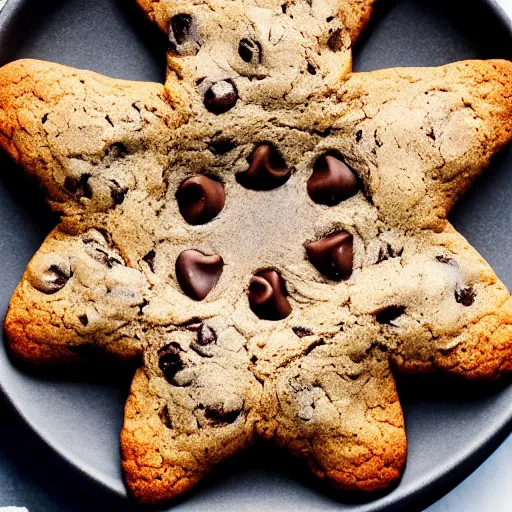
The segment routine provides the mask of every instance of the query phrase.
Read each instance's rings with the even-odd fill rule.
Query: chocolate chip
[[[115,180],[109,180],[113,183],[114,187],[111,190],[111,196],[113,201],[115,205],[119,205],[123,203],[128,192],[128,188],[124,187],[121,187],[117,181]]]
[[[436,255],[436,260],[441,263],[447,264],[451,264],[455,263],[453,259],[448,257],[444,255],[438,255],[437,257]]]
[[[172,422],[167,405],[165,405],[162,409],[159,414],[160,419],[165,426],[170,429],[172,429]]]
[[[175,376],[178,372],[184,369],[185,365],[181,357],[182,350],[179,344],[175,342],[172,342],[159,349],[158,353],[159,359],[159,367],[168,382],[172,383]]]
[[[174,53],[181,56],[192,56],[197,54],[201,45],[199,31],[198,27],[191,15],[187,14],[179,14],[171,18],[170,23],[168,37],[170,50]]]
[[[237,146],[234,141],[227,139],[222,139],[217,141],[212,142],[209,146],[210,151],[216,155],[223,155],[229,152]]]
[[[392,324],[392,322],[400,316],[404,314],[406,308],[403,306],[390,306],[377,313],[375,317],[378,323],[383,324]]]
[[[33,287],[42,292],[49,295],[53,294],[61,290],[67,283],[73,274],[69,263],[65,262],[49,265],[42,273],[32,276],[31,283]]]
[[[215,331],[210,327],[203,323],[200,328],[198,334],[197,339],[197,343],[202,346],[206,346],[211,345],[216,343],[217,339],[217,335]]]
[[[214,287],[217,283],[222,273],[224,264],[221,256],[217,255],[207,255],[195,250],[186,250],[180,254],[176,262],[176,273],[177,279],[184,293],[194,300],[200,301],[204,299]]]
[[[203,323],[202,323],[198,329],[197,336],[195,340],[191,342],[190,347],[191,348],[200,355],[206,357],[212,357],[215,353],[213,349],[217,341],[217,335],[213,328],[210,327]]]
[[[338,29],[333,32],[329,38],[327,43],[329,48],[334,52],[338,52],[342,50],[345,46],[343,40],[341,29]]]
[[[84,197],[88,199],[92,199],[92,191],[88,182],[91,174],[83,174],[79,179],[72,177],[65,177],[64,187],[70,192],[74,194],[79,198]]]
[[[154,273],[155,269],[154,268],[154,260],[156,256],[156,254],[154,250],[152,250],[150,251],[141,259],[147,263],[151,271]]]
[[[352,170],[346,165],[337,154],[329,153],[319,158],[315,163],[313,169],[313,173],[307,183],[307,190],[310,197],[315,203],[321,204],[329,206],[334,206],[347,199],[355,195],[359,189],[359,184],[356,176]]]
[[[312,343],[307,349],[304,353],[304,356],[306,356],[312,352],[312,351],[321,346],[322,346],[326,345],[325,340],[321,339]]]
[[[314,335],[314,333],[312,329],[305,327],[299,326],[295,326],[293,327],[292,328],[293,332],[300,338],[302,338],[308,336]]]
[[[457,302],[467,307],[471,306],[474,302],[476,294],[473,288],[469,287],[465,287],[455,291],[455,298]]]
[[[141,316],[144,314],[144,309],[149,303],[150,302],[146,299],[141,300],[143,301],[138,305],[139,312],[138,310],[138,315]]]
[[[176,194],[177,199],[180,211],[184,219],[191,225],[199,225],[207,223],[216,217],[222,210],[225,204],[225,192],[222,184],[206,176],[201,175],[190,178],[184,181],[180,186]]]
[[[257,64],[261,63],[262,55],[262,49],[260,43],[251,39],[244,38],[240,41],[239,45],[238,52],[240,56],[245,62],[253,64]]]
[[[79,320],[83,326],[87,326],[89,322],[88,318],[86,314],[83,314],[78,317]]]
[[[363,134],[363,131],[362,130],[358,130],[356,133],[356,142],[360,142],[362,138]]]
[[[236,178],[239,183],[246,188],[256,190],[269,190],[274,189],[284,184],[291,177],[291,171],[287,169],[284,161],[277,150],[267,142],[258,146],[253,153],[250,159],[250,166],[247,171],[237,174]]]
[[[317,72],[315,67],[312,63],[308,62],[307,67],[308,73],[310,73],[312,75],[316,75],[316,71]]]
[[[205,417],[210,420],[216,423],[221,423],[230,424],[234,423],[241,414],[241,410],[234,410],[226,411],[221,408],[208,407],[205,411]]]
[[[110,269],[117,265],[122,265],[122,262],[117,258],[111,255],[106,251],[100,248],[96,247],[91,251],[87,251],[90,256],[97,261],[102,264],[106,266]]]
[[[251,280],[248,291],[249,302],[251,309],[259,318],[267,320],[281,320],[289,316],[292,310],[290,303],[288,301],[286,288],[283,280],[276,270],[265,270],[257,273]]]
[[[339,232],[317,241],[306,245],[306,252],[310,261],[317,270],[330,279],[338,281],[350,277],[353,267],[353,238],[348,232]]]
[[[204,104],[207,110],[212,113],[218,115],[228,111],[235,106],[238,100],[238,93],[235,84],[230,80],[222,80],[212,84],[205,94],[204,99]]]
[[[182,15],[177,15],[171,18],[171,26],[175,40],[180,45],[185,42],[190,32],[192,21],[191,15],[185,14],[180,14]]]

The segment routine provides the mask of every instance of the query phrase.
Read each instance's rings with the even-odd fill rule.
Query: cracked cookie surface
[[[169,36],[168,75],[166,85],[126,82],[39,61],[18,61],[0,69],[0,144],[41,186],[53,210],[63,213],[61,221],[32,260],[11,301],[5,325],[12,353],[38,363],[86,362],[91,352],[143,360],[130,389],[121,439],[123,468],[130,491],[142,502],[161,502],[188,491],[216,464],[263,437],[304,460],[314,475],[342,489],[376,491],[399,479],[407,456],[404,423],[391,369],[409,373],[442,370],[471,379],[493,379],[512,369],[512,298],[491,269],[445,219],[451,207],[512,135],[512,65],[506,61],[464,62],[433,69],[409,68],[350,74],[351,46],[369,18],[372,1],[255,1],[243,6],[216,0],[194,3],[138,0],[144,12]]]

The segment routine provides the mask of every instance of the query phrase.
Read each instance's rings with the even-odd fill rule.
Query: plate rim
[[[394,495],[390,493],[354,507],[352,512],[357,512],[362,506],[365,512],[380,512],[396,507],[410,506],[423,499],[431,493],[435,495],[447,480],[455,480],[455,486],[450,485],[447,492],[443,492],[443,496],[452,490],[461,480],[456,478],[460,472],[464,479],[470,475],[498,448],[512,428],[512,403],[509,410],[505,410],[497,422],[493,423],[492,427],[462,451],[458,451],[446,464],[437,465],[400,492],[399,483],[395,489],[399,492]],[[123,482],[97,474],[96,469],[82,460],[77,460],[46,433],[39,429],[35,422],[31,421],[7,390],[4,382],[0,378],[0,391],[8,406],[23,422],[35,436],[39,440],[78,474],[86,479],[86,483],[92,483],[111,495],[122,499],[127,505],[129,494]],[[24,8],[25,4],[34,0],[8,0],[0,10],[0,47],[7,37],[6,30],[20,11]],[[497,0],[477,0],[479,4],[484,4],[501,23],[512,43],[512,20]],[[377,3],[382,3],[386,0],[377,0]],[[6,349],[7,359],[11,358]],[[0,318],[3,326],[4,317]],[[442,496],[436,496],[436,500]]]

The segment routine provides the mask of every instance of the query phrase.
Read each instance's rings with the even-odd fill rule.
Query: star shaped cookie
[[[445,218],[454,203],[512,136],[512,64],[505,61],[468,61],[437,68],[410,68],[351,74],[351,47],[370,17],[372,0],[298,0],[202,1],[137,0],[147,16],[169,36],[168,69],[166,85],[116,80],[55,64],[29,60],[14,62],[0,69],[0,145],[41,187],[52,209],[62,218],[31,262],[11,300],[5,326],[11,352],[24,360],[44,364],[88,362],[92,353],[142,361],[130,390],[121,437],[123,467],[128,488],[140,502],[159,503],[187,492],[218,463],[261,439],[269,440],[303,460],[312,473],[341,490],[382,490],[400,478],[407,456],[404,423],[392,372],[418,373],[440,370],[469,379],[494,379],[512,369],[512,299],[489,266]]]

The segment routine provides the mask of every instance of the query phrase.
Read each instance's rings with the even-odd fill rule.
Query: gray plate
[[[399,387],[406,418],[409,447],[408,464],[401,483],[388,494],[368,499],[333,494],[317,487],[287,459],[264,445],[221,466],[197,492],[175,506],[176,510],[193,511],[319,510],[358,511],[396,510],[431,500],[469,472],[494,448],[511,426],[512,414],[512,387],[506,382],[483,386],[463,386],[433,376],[399,380]],[[122,0],[45,0],[9,0],[0,17],[0,64],[21,57],[33,57],[94,70],[111,76],[139,80],[163,81],[164,67],[164,40]],[[37,434],[79,472],[95,480],[98,494],[111,490],[120,509],[129,509],[121,502],[126,493],[120,472],[118,438],[130,376],[128,371],[108,371],[108,378],[99,368],[87,369],[82,375],[46,375],[15,366],[0,343],[0,383],[11,403]],[[512,35],[504,14],[491,1],[399,0],[395,2],[381,1],[372,26],[356,49],[355,68],[360,71],[396,66],[432,66],[468,58],[511,57]],[[505,151],[495,159],[491,169],[467,194],[451,217],[455,225],[490,263],[508,287],[512,285],[512,241],[509,234],[512,218],[512,151]],[[5,313],[8,301],[26,265],[54,223],[36,192],[23,182],[10,163],[0,160],[0,312]]]

